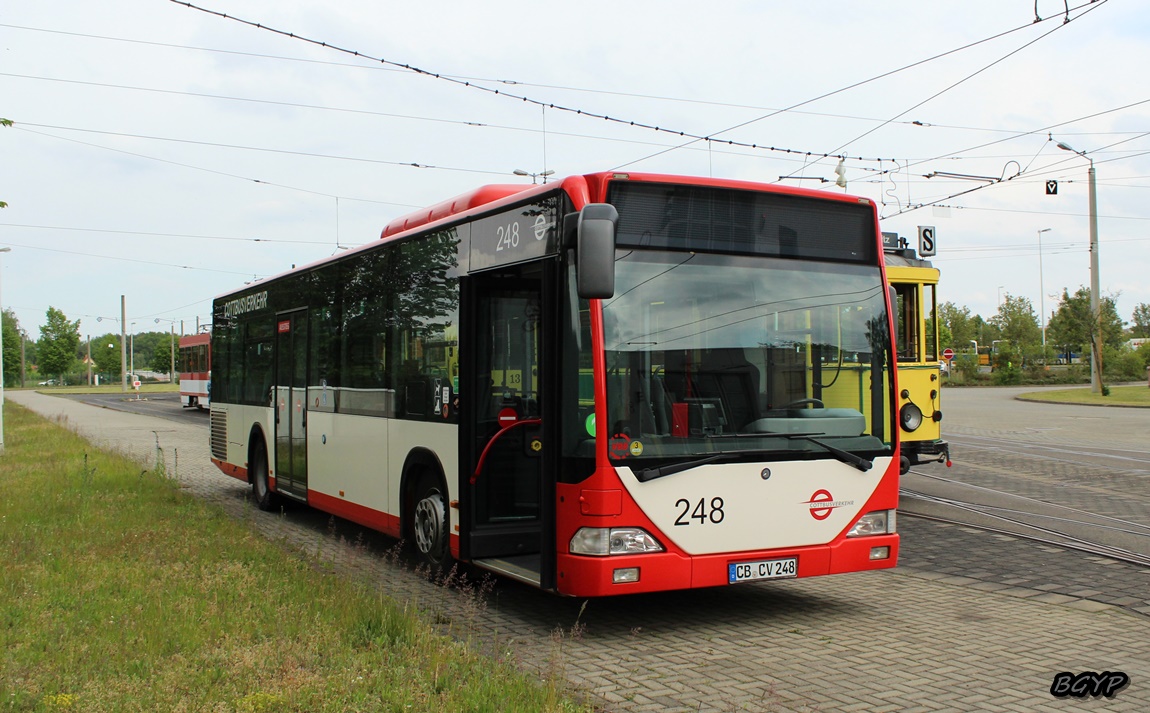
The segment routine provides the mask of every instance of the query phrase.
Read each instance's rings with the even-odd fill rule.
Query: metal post
[[[121,294],[121,317],[120,321],[121,327],[121,381],[122,393],[127,393],[127,356],[126,351],[127,347],[126,326],[126,309],[125,296]]]
[[[0,320],[0,455],[4,450],[3,419],[4,395],[4,380],[3,359],[2,320]],[[11,252],[11,247],[2,247],[0,252]],[[2,314],[2,306],[0,306],[0,314]]]
[[[1038,229],[1039,260],[1040,274],[1040,307],[1041,323],[1043,362],[1044,368],[1046,364],[1046,349],[1047,345],[1046,338],[1045,310],[1044,303],[1044,283],[1042,242],[1041,235],[1045,232],[1049,232],[1052,228]]]
[[[1102,392],[1102,359],[1101,308],[1099,296],[1099,253],[1097,221],[1096,174],[1093,159],[1089,157],[1085,151],[1078,151],[1064,142],[1057,142],[1056,146],[1060,149],[1072,152],[1088,160],[1089,212],[1091,294],[1091,308],[1093,323],[1091,327],[1091,392],[1097,394]]]
[[[173,320],[170,326],[170,333],[171,337],[170,342],[170,360],[169,383],[175,383],[174,370],[175,353],[174,324]]]
[[[1093,159],[1087,159],[1091,162],[1088,172],[1089,197],[1090,270],[1091,274],[1091,309],[1094,321],[1092,345],[1092,393],[1100,393],[1102,389],[1102,326],[1099,290],[1099,251],[1097,221],[1096,176]]]

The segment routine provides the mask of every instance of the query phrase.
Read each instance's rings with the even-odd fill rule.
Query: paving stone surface
[[[440,586],[413,572],[395,552],[395,542],[307,509],[292,507],[279,514],[260,513],[249,504],[247,486],[218,472],[208,461],[207,428],[94,407],[25,390],[7,396],[85,436],[96,445],[121,451],[151,467],[159,457],[189,493],[215,504],[267,536],[347,577],[366,581],[397,600],[414,604],[447,633],[528,670],[563,676],[605,711],[925,711],[1150,710],[1150,616],[1139,612],[1147,588],[1117,586],[1121,581],[1150,582],[1146,572],[1055,548],[1043,549],[1017,539],[908,518],[902,518],[903,564],[895,570],[695,591],[585,601],[557,598],[505,580],[486,581],[471,571],[466,586]],[[1056,673],[1123,670],[1132,682],[1110,700],[1055,699],[1049,692]]]

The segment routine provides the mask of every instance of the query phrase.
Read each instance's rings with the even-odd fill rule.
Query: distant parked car
[[[40,386],[51,386],[57,383],[55,379],[47,379],[49,380],[42,381],[37,384]]]
[[[940,363],[940,368],[942,375],[949,376],[950,374],[950,363],[946,360],[941,360]]]

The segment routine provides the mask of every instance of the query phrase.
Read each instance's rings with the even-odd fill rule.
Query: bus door
[[[463,531],[465,556],[481,566],[545,588],[552,587],[554,564],[554,448],[547,434],[551,431],[549,395],[557,393],[552,378],[554,309],[545,293],[542,265],[534,263],[534,277],[527,275],[531,268],[518,269],[514,274],[482,275],[468,279],[471,355],[467,362],[470,399],[464,396],[466,425],[461,430],[464,475]]]
[[[306,436],[307,414],[306,381],[307,334],[306,309],[278,314],[275,353],[277,357],[274,401],[276,410],[275,425],[276,454],[275,459],[276,491],[307,500],[307,459]]]

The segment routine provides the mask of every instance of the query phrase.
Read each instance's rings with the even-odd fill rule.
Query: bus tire
[[[252,488],[252,497],[257,507],[262,511],[270,511],[274,509],[276,502],[276,495],[270,490],[268,468],[268,460],[265,448],[258,446],[254,450],[249,469],[249,476]]]
[[[417,479],[409,517],[414,552],[421,562],[429,567],[434,575],[449,570],[452,564],[449,536],[450,519],[447,495],[441,480],[431,473],[423,472]]]

